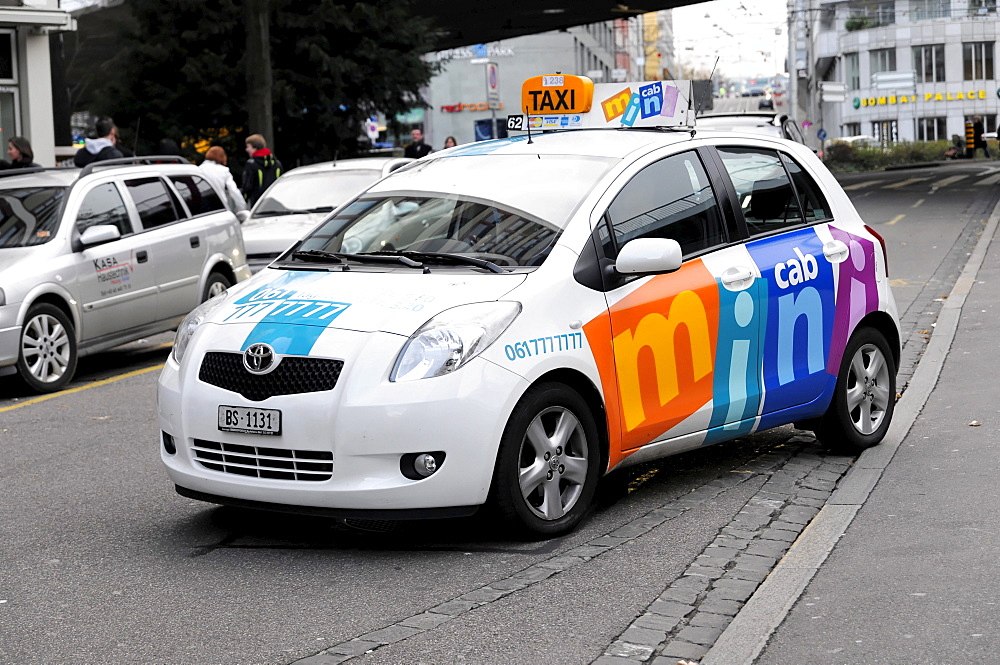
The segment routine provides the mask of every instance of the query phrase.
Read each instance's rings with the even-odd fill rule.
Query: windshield
[[[58,229],[59,219],[59,209],[66,191],[64,187],[28,187],[0,190],[0,248],[13,248],[39,245],[47,242],[55,236]]]
[[[381,171],[356,169],[339,171],[332,169],[327,172],[304,175],[293,175],[280,178],[267,191],[252,213],[252,218],[307,212],[328,212],[362,192],[381,177]]]
[[[352,254],[375,252],[427,252],[463,255],[487,260],[501,266],[539,266],[545,258],[561,232],[557,226],[531,217],[522,212],[500,206],[491,202],[439,195],[409,196],[398,195],[375,198],[364,198],[354,202],[309,235],[297,249]]]

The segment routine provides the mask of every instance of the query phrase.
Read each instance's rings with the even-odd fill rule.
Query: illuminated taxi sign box
[[[534,77],[525,81],[522,87],[522,107],[527,113],[527,129],[540,130],[584,128],[650,127],[690,126],[691,82],[686,80],[595,84],[585,77],[560,75]]]
[[[522,99],[521,106],[528,116],[547,114],[584,114],[591,110],[595,84],[587,77],[568,75],[544,75],[526,79],[522,85]]]

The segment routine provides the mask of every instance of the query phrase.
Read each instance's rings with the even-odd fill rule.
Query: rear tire
[[[232,283],[227,276],[219,272],[211,272],[207,280],[204,290],[202,302],[209,300],[222,293],[232,285]]]
[[[63,388],[74,377],[78,358],[74,326],[68,316],[59,308],[50,304],[42,303],[33,306],[28,310],[20,335],[17,368],[20,378],[32,391],[40,393],[54,392]]]
[[[844,353],[833,399],[815,431],[820,442],[830,449],[856,454],[881,442],[889,427],[894,410],[896,394],[896,367],[887,341],[882,333],[872,327],[865,327],[857,330],[851,338]]]
[[[562,384],[550,383],[535,386],[528,390],[515,407],[502,437],[492,487],[492,503],[506,523],[517,533],[532,537],[552,537],[571,531],[584,517],[592,504],[598,480],[600,459],[597,429],[589,407],[580,395]]]

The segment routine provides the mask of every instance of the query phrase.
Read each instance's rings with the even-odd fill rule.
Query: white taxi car
[[[523,104],[536,112],[508,120],[511,127],[576,129],[519,136],[443,150],[389,176],[337,211],[265,270],[195,310],[180,326],[174,350],[159,379],[160,456],[179,493],[208,502],[347,517],[406,518],[470,514],[486,504],[519,530],[543,536],[567,532],[585,516],[600,477],[615,469],[793,422],[813,428],[826,443],[855,450],[877,444],[886,433],[893,411],[900,336],[882,239],[864,223],[837,182],[807,147],[775,137],[692,130],[685,82],[594,85],[581,77],[555,76],[526,81]]]

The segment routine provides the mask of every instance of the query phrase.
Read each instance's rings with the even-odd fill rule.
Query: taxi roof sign
[[[522,86],[522,110],[526,112],[527,117],[523,127],[508,127],[514,129],[542,130],[588,128],[649,127],[693,127],[694,112],[691,106],[691,80],[629,82],[596,84],[586,77],[565,75],[550,75],[528,78]]]
[[[527,79],[522,83],[521,108],[529,116],[543,114],[580,114],[590,112],[593,99],[594,85],[592,80],[583,76],[557,74],[537,76]]]

